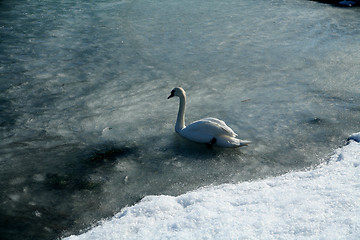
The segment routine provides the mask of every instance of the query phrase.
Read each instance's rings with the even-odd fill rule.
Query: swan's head
[[[171,92],[170,96],[167,98],[169,99],[175,96],[181,97],[180,96],[186,97],[185,96],[185,91],[184,89],[180,87],[178,87],[174,88]]]

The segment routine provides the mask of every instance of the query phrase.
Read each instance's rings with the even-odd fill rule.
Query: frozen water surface
[[[359,76],[359,10],[338,8],[310,1],[213,1],[98,1],[91,3],[87,1],[5,1],[0,2],[0,77],[0,200],[0,231],[2,239],[49,239],[76,234],[102,219],[111,217],[126,206],[135,204],[147,195],[168,195],[175,196],[210,185],[262,182],[290,172],[311,169],[323,163],[334,150],[343,145],[349,134],[358,131],[360,119]],[[166,100],[174,86],[181,86],[187,91],[188,101],[186,117],[187,122],[210,116],[222,119],[244,139],[254,141],[251,146],[239,149],[209,149],[205,146],[192,143],[176,135],[174,129],[178,103],[176,99]]]

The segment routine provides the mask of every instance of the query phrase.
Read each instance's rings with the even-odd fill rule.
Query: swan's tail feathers
[[[240,147],[243,146],[249,146],[247,145],[252,143],[253,142],[246,140],[237,139],[238,141],[238,143]]]
[[[214,144],[220,147],[236,148],[239,147],[246,146],[252,142],[250,141],[238,139],[234,137],[233,137],[225,136],[227,137],[222,137],[216,138],[216,143]]]

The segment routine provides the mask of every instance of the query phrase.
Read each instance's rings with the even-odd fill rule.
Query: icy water
[[[0,189],[0,239],[49,239],[76,234],[102,219],[110,217],[128,205],[133,205],[147,195],[178,195],[205,186],[256,180],[314,167],[326,160],[333,150],[343,145],[349,134],[359,131],[360,113],[360,86],[359,77],[360,47],[359,10],[338,8],[310,1],[162,1],[49,1],[4,1],[0,3]],[[183,139],[175,134],[174,129],[179,100],[166,98],[174,86],[182,86],[187,92],[187,122],[210,116],[222,119],[244,139],[253,140],[253,145],[239,149],[212,149]]]

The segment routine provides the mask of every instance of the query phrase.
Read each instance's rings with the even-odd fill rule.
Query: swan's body
[[[178,96],[180,100],[180,104],[175,127],[175,131],[184,137],[192,141],[200,143],[204,143],[221,147],[236,147],[245,146],[251,142],[249,141],[241,140],[236,138],[237,134],[221,120],[214,118],[205,118],[194,122],[187,126],[185,126],[185,115],[186,95],[184,89],[177,87],[172,90],[171,94],[168,99],[175,96]]]

